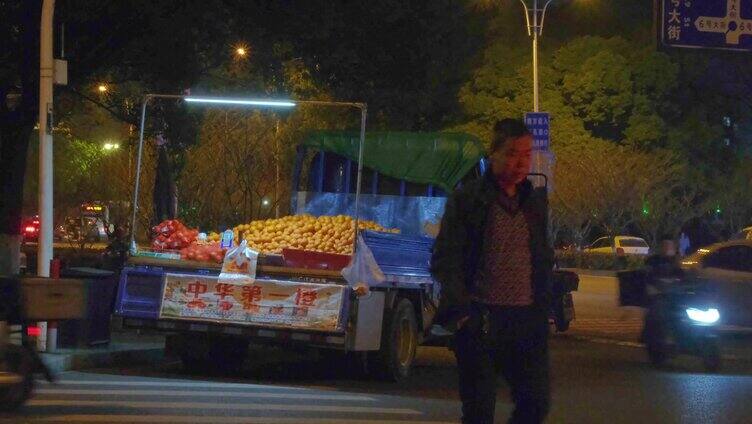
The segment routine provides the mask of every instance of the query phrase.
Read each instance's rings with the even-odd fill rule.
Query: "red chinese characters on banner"
[[[199,281],[194,281],[188,285],[187,292],[193,295],[193,299],[187,305],[188,308],[193,309],[205,309],[207,305],[199,296],[207,292],[207,284],[203,283]]]
[[[314,290],[301,288],[298,288],[295,300],[295,304],[301,306],[314,306],[315,302],[316,302],[318,293]]]
[[[233,308],[233,303],[224,298],[232,295],[234,289],[234,285],[223,283],[218,283],[215,287],[215,294],[220,298],[217,304],[219,309],[222,311],[228,311]]]
[[[308,316],[309,308],[307,307],[294,307],[293,310],[292,315],[295,317],[300,317],[304,318]]]
[[[309,311],[309,307],[314,306],[317,299],[318,295],[317,291],[309,289],[298,288],[296,293],[295,304],[297,305],[293,310],[292,315],[298,317],[306,317]]]
[[[285,309],[283,305],[276,305],[269,308],[269,314],[274,315],[283,315],[284,313],[284,309]]]
[[[256,313],[259,311],[259,307],[258,303],[262,297],[262,288],[259,286],[253,285],[251,286],[246,286],[242,287],[242,292],[241,297],[243,305],[243,309],[249,312]]]

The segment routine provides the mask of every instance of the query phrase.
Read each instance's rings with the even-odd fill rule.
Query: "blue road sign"
[[[751,51],[752,47],[752,0],[661,0],[661,40],[663,45],[671,47],[700,48],[706,48]]]
[[[546,112],[530,112],[525,114],[525,124],[533,136],[533,150],[547,151],[549,148],[549,114]]]

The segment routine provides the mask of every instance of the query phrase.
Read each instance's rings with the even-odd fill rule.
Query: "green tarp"
[[[436,185],[447,191],[451,191],[456,185],[478,162],[485,153],[481,141],[471,135],[460,133],[379,132],[367,132],[364,145],[364,156],[363,165],[385,175],[411,182]],[[307,147],[338,154],[354,161],[358,160],[359,132],[313,132],[302,143]]]

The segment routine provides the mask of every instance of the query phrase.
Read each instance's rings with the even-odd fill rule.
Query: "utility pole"
[[[53,48],[53,21],[55,0],[44,0],[42,8],[40,34],[39,132],[39,208],[40,226],[37,265],[37,274],[42,277],[50,277],[50,262],[52,258],[53,248],[53,140],[52,132],[53,126],[53,77],[54,71]]]

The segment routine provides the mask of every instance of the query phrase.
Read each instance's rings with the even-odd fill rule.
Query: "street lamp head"
[[[106,84],[102,83],[103,84],[99,84],[97,88],[100,93],[104,93],[108,91],[108,88]]]
[[[244,43],[240,43],[236,45],[235,44],[233,52],[234,54],[235,60],[243,60],[247,58],[250,52],[250,50],[248,46]]]
[[[191,103],[204,103],[213,104],[236,105],[260,106],[286,108],[295,107],[296,103],[292,101],[284,100],[251,99],[214,98],[208,97],[184,97],[184,101]]]

